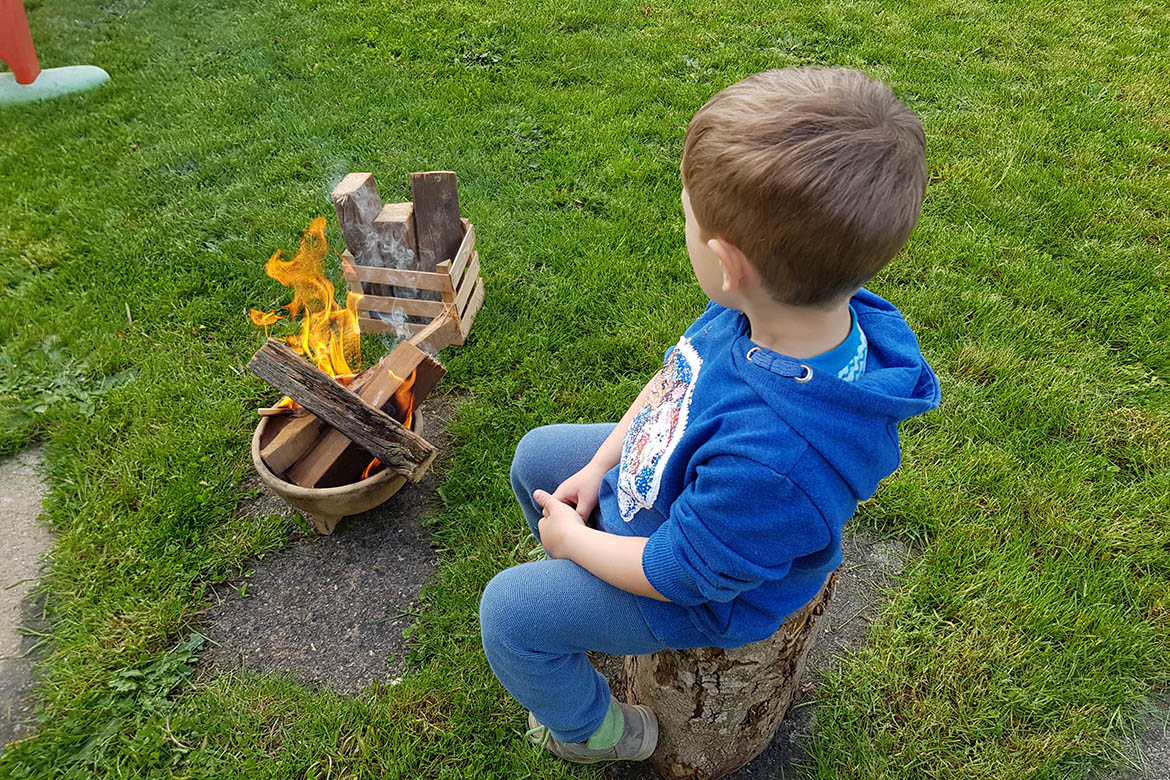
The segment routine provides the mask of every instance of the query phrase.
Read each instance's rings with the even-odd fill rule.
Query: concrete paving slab
[[[27,699],[32,687],[30,651],[36,639],[18,632],[17,627],[25,623],[26,598],[44,571],[40,557],[51,549],[52,539],[48,529],[38,521],[47,489],[40,471],[44,451],[38,448],[27,450],[0,462],[0,547],[5,552],[0,558],[0,745],[30,736],[33,730],[31,720],[33,713]]]

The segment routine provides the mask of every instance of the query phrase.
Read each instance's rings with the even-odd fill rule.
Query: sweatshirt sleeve
[[[825,549],[831,542],[831,534],[821,514],[795,483],[754,460],[731,456],[717,456],[697,468],[695,478],[672,504],[669,517],[650,537],[642,555],[643,570],[652,587],[671,601],[687,607],[709,601],[726,602],[766,582],[784,578],[793,560]]]

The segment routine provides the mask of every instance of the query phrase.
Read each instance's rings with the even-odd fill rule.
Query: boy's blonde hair
[[[917,222],[926,185],[925,138],[921,120],[898,100],[889,87],[857,71],[843,68],[803,68],[766,71],[723,89],[699,110],[687,129],[681,175],[704,238],[719,237],[737,246],[762,276],[768,290],[777,301],[795,305],[826,306],[853,292],[885,266],[904,244]]]

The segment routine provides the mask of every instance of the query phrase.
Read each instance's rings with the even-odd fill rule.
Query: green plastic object
[[[12,72],[0,73],[0,106],[17,105],[43,100],[96,88],[110,79],[109,74],[99,67],[83,65],[43,69],[31,84],[18,84]]]

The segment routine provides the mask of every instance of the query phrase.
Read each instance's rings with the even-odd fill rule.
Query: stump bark
[[[773,637],[735,649],[705,648],[681,651],[667,650],[647,656],[626,656],[627,702],[648,705],[656,712],[660,726],[658,747],[649,762],[661,776],[670,780],[717,780],[737,770],[761,753],[770,743],[797,694],[806,659],[817,638],[821,616],[827,611],[839,575],[832,573],[817,596],[788,618]]]

